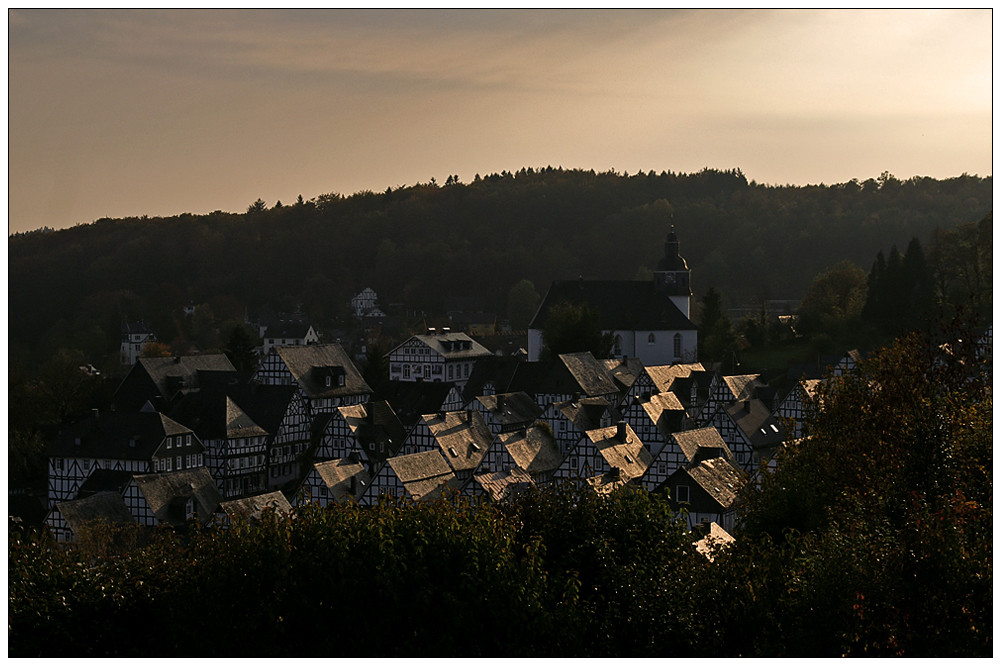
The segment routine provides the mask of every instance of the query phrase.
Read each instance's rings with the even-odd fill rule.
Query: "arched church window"
[[[677,359],[681,356],[682,342],[682,337],[680,333],[676,333],[673,339],[674,355]]]
[[[648,337],[648,343],[651,344],[655,344],[656,342],[655,334],[654,333],[650,333]]]

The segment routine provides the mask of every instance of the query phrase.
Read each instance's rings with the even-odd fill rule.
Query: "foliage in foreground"
[[[809,423],[810,438],[788,449],[775,474],[765,474],[743,501],[743,532],[711,562],[693,549],[692,539],[661,496],[626,489],[605,497],[569,486],[523,493],[507,504],[385,502],[375,508],[306,506],[290,516],[238,524],[232,530],[178,535],[158,531],[151,540],[116,533],[114,541],[94,537],[69,550],[12,528],[9,538],[9,656],[835,656],[844,655],[983,656],[992,654],[992,401],[990,380],[966,333],[942,339],[908,337],[864,362],[856,373],[835,380],[822,392],[823,408]]]

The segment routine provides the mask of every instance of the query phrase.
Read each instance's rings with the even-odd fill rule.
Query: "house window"
[[[654,333],[650,333],[648,336],[648,343],[651,344],[655,344],[656,342],[656,338]]]
[[[403,368],[403,374],[404,378],[410,378],[410,365],[406,364]]]
[[[189,434],[187,435],[186,436],[186,445],[191,445],[191,435]]]
[[[676,488],[676,499],[678,503],[690,503],[690,495],[689,486],[685,485],[677,485]]]
[[[328,375],[325,378],[325,387],[331,387],[332,381],[332,377]]]
[[[673,352],[675,358],[680,358],[681,354],[682,337],[680,333],[675,333],[673,340]]]
[[[172,447],[172,440],[171,438],[167,438],[166,441],[166,448],[169,449]]]
[[[451,380],[454,378],[454,366],[449,364],[448,369],[448,379]]]

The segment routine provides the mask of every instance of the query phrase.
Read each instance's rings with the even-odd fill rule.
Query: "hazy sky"
[[[832,183],[875,177],[887,169],[898,177],[992,175],[992,18],[990,9],[934,11],[773,10],[521,11],[498,10],[126,11],[9,10],[9,231],[69,226],[103,217],[242,211],[259,196],[269,204],[332,192],[378,191],[458,174],[461,179],[529,166],[628,171],[741,168],[751,180],[774,184]]]

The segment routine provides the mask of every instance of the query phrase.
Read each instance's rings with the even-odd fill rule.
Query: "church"
[[[534,317],[528,329],[528,361],[540,361],[544,344],[543,332],[550,310],[561,303],[586,304],[598,311],[603,332],[612,334],[613,342],[610,358],[638,358],[647,366],[697,361],[697,327],[690,319],[691,307],[690,270],[684,258],[680,256],[676,232],[672,225],[665,244],[664,257],[658,262],[651,281],[623,280],[566,280],[553,282]]]

